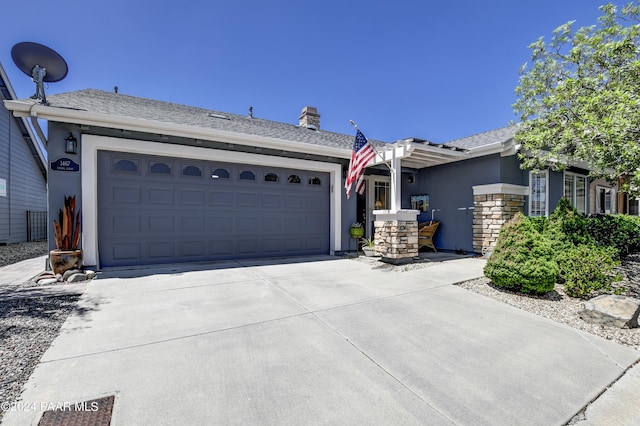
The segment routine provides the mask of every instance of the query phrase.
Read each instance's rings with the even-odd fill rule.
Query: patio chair
[[[433,242],[433,238],[439,225],[439,221],[430,221],[428,222],[424,222],[419,224],[418,246],[419,244],[418,250],[423,247],[428,247],[432,249],[436,252],[438,252]]]

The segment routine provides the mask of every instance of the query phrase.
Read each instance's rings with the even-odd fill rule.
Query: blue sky
[[[117,85],[122,93],[245,115],[250,105],[257,117],[296,124],[301,109],[306,105],[318,107],[322,130],[354,134],[348,120],[355,120],[368,138],[392,142],[407,137],[421,137],[438,143],[501,127],[516,119],[512,109],[520,66],[531,58],[528,45],[543,35],[548,41],[557,25],[576,19],[576,27],[595,24],[604,0],[472,0],[450,1],[415,0],[321,1],[266,0],[223,1],[111,0],[107,2],[34,0],[3,2],[0,30],[0,59],[19,98],[33,95],[35,84],[12,63],[10,49],[16,42],[29,41],[45,44],[60,53],[70,66],[66,80],[49,84],[46,94],[93,88],[110,91]],[[627,1],[613,1],[620,6]]]

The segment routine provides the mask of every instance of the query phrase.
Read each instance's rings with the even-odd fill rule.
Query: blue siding
[[[435,244],[439,249],[452,250],[460,249],[469,252],[473,252],[473,209],[469,208],[474,206],[472,186],[496,183],[501,182],[501,158],[499,154],[486,156],[419,170],[414,184],[405,183],[407,179],[403,179],[403,208],[410,208],[410,196],[426,194],[430,195],[430,209],[434,209],[433,218],[441,222],[435,238]],[[432,212],[422,212],[418,218],[419,222],[431,220]]]

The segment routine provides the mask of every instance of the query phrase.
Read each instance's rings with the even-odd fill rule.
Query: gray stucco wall
[[[557,205],[560,200],[564,195],[564,172],[549,171],[549,188],[548,197],[549,195],[548,214],[550,215],[555,209]]]
[[[15,119],[10,112],[5,109],[2,102],[4,98],[0,94],[0,178],[6,180],[6,196],[0,196],[0,243],[8,243],[23,242],[27,240],[27,211],[47,211],[46,197],[47,191],[45,178],[41,172],[37,162],[28,146],[30,142],[24,139]]]
[[[80,154],[82,147],[80,130],[75,126],[50,122],[48,128],[48,157],[49,179],[49,192],[48,196],[49,202],[49,249],[55,249],[55,232],[53,226],[53,220],[58,220],[58,211],[63,208],[65,196],[76,196],[76,210],[82,205],[81,194],[81,170],[77,172],[51,170],[51,163],[56,161],[61,158],[67,158],[79,164],[80,162]],[[66,139],[71,131],[78,141],[78,145],[77,154],[69,154],[65,153],[65,137]]]
[[[407,182],[408,174],[403,180],[402,197],[402,208],[410,208],[410,196],[428,194],[430,198],[430,210],[435,209],[433,213],[434,219],[441,222],[435,237],[435,244],[439,249],[452,250],[460,249],[469,252],[473,252],[473,209],[469,208],[474,206],[472,186],[496,183],[501,182],[501,158],[498,154],[421,169],[415,175],[415,181],[412,185]],[[432,215],[431,211],[421,213],[418,218],[419,222],[430,220]]]

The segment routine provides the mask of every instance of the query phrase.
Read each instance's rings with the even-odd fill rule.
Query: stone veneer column
[[[373,212],[376,219],[374,222],[375,230],[376,253],[382,256],[382,260],[391,263],[409,263],[413,261],[413,258],[418,256],[418,228],[417,215],[420,213],[416,210],[403,210],[397,211],[377,210]]]
[[[487,185],[473,186],[474,200],[473,227],[473,248],[474,252],[483,254],[490,250],[495,246],[500,230],[504,223],[513,217],[519,211],[524,213],[525,197],[529,192],[528,187],[501,183]]]

